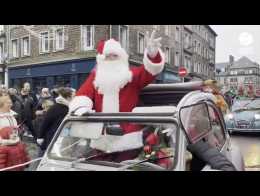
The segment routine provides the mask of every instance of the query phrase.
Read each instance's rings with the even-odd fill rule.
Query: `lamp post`
[[[2,67],[1,65],[3,73],[2,78],[3,78],[3,82],[6,88],[8,88],[8,80],[7,76],[6,72],[7,74],[6,68],[7,70],[7,65],[9,62],[8,55],[6,52],[4,55],[3,62]]]

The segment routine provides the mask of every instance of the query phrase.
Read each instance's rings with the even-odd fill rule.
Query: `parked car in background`
[[[231,113],[227,114],[225,117],[226,124],[227,128],[230,133],[239,132],[249,133],[250,132],[260,132],[260,98],[254,97],[256,98],[244,98],[236,99],[233,104],[231,109]]]
[[[145,88],[140,96],[141,102],[131,113],[115,113],[111,114],[103,113],[87,113],[82,116],[67,116],[58,129],[56,134],[46,152],[37,169],[39,171],[92,171],[103,170],[120,171],[124,170],[137,171],[153,171],[157,170],[180,171],[192,171],[191,162],[196,161],[193,154],[189,152],[187,148],[189,144],[194,144],[202,139],[207,140],[210,145],[215,148],[229,160],[239,172],[244,170],[244,161],[239,148],[233,143],[228,134],[222,113],[216,105],[216,97],[212,94],[207,92],[203,92],[203,82],[188,82],[190,83],[168,84],[153,84]],[[107,142],[102,153],[95,153],[94,143],[102,139],[104,132],[109,137],[114,138],[122,134],[122,124],[130,124],[134,126],[140,127],[140,131],[145,135],[152,133],[159,136],[158,148],[150,149],[141,148],[139,154],[136,158],[119,162],[110,161],[110,156],[113,152],[115,146]],[[204,171],[211,171],[216,170],[206,163],[201,170]],[[158,149],[162,152],[159,157],[153,156],[153,151],[158,152]],[[136,144],[126,145],[126,149]]]

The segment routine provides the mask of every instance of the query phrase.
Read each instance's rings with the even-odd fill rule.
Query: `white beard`
[[[103,95],[102,112],[112,113],[117,112],[119,112],[120,107],[119,106],[119,95],[120,89],[121,89],[129,82],[131,82],[132,78],[132,73],[129,68],[128,57],[129,56],[126,56],[120,60],[112,61],[108,61],[104,60],[101,56],[99,57],[98,55],[97,60],[97,67],[96,74],[94,82],[94,85],[97,89],[99,93]]]

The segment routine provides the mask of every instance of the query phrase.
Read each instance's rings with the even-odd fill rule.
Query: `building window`
[[[94,46],[94,25],[82,25],[81,30],[82,49],[85,51],[88,50],[93,50]]]
[[[4,46],[3,42],[0,42],[0,64],[3,63],[4,53]]]
[[[198,44],[198,48],[197,52],[200,56],[201,52],[201,46],[199,42]]]
[[[13,58],[17,58],[18,56],[18,40],[16,39],[14,40],[12,40],[12,56]]]
[[[188,49],[189,45],[188,35],[186,32],[184,35],[184,48],[187,49]]]
[[[56,29],[55,32],[55,42],[54,47],[56,51],[61,50],[65,49],[64,48],[64,28],[58,28],[60,29]]]
[[[170,50],[167,46],[165,49],[165,59],[166,63],[170,64]]]
[[[165,34],[166,36],[170,36],[170,25],[165,25]]]
[[[230,78],[230,82],[237,82],[237,78]]]
[[[159,30],[159,26],[161,25],[153,25],[153,30]]]
[[[178,27],[176,27],[175,37],[175,41],[180,42],[180,28]]]
[[[124,49],[128,50],[128,26],[124,25],[120,25],[119,28],[119,40],[121,44],[121,45]]]
[[[195,61],[193,71],[194,72],[196,73],[197,71],[197,63]]]
[[[138,33],[138,53],[143,54],[144,53],[145,43],[144,34],[140,33]]]
[[[40,53],[44,53],[49,52],[49,32],[42,32],[40,35]]]
[[[202,74],[201,73],[201,65],[202,64],[198,63],[198,73]]]
[[[191,58],[189,56],[187,59],[187,67],[190,72],[191,66]]]
[[[180,60],[180,56],[179,52],[176,52],[175,55],[175,66],[178,67],[179,67]]]
[[[30,41],[29,36],[27,37],[22,38],[22,56],[29,56],[30,54]]]
[[[197,45],[197,41],[195,39],[194,43],[194,47],[193,45],[194,51],[196,54]]]
[[[184,60],[184,64],[187,69],[189,70],[190,68],[190,58],[187,56],[185,56]]]
[[[253,70],[250,69],[249,72],[249,74],[253,74]]]

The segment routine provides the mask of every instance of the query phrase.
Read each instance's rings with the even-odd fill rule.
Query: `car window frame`
[[[224,137],[224,142],[220,149],[218,150],[221,151],[225,145],[227,141],[226,132],[225,126],[223,125],[225,125],[223,119],[224,121],[223,116],[224,115],[221,115],[219,108],[215,106],[216,105],[211,102],[209,102],[208,101],[207,106],[212,108],[215,111],[213,112],[217,112],[218,117],[220,124]],[[211,134],[214,134],[215,131],[214,130],[211,130]],[[210,119],[211,120],[210,114],[209,112],[209,115]],[[212,125],[211,125],[211,129],[212,129]],[[211,122],[210,120],[210,123],[213,123]],[[209,111],[209,108],[208,109]]]
[[[178,163],[179,152],[179,148],[180,140],[179,142],[180,129],[177,118],[176,120],[174,116],[175,113],[153,113],[155,114],[147,113],[90,113],[86,115],[88,116],[82,116],[66,117],[60,125],[55,134],[52,140],[45,153],[46,154],[48,159],[53,160],[68,161],[74,161],[71,159],[67,159],[65,158],[61,160],[61,158],[54,159],[53,156],[50,155],[54,145],[61,132],[68,121],[72,121],[93,122],[121,122],[121,121],[125,122],[129,122],[142,123],[142,122],[149,123],[164,123],[175,124],[177,125],[176,136],[175,140],[176,142],[174,153],[174,158],[173,165],[170,170],[175,170],[176,167]],[[108,163],[105,161],[99,161],[97,165],[103,165]],[[112,164],[113,164],[113,162],[108,162]]]
[[[179,115],[180,127],[183,131],[189,144],[193,144],[190,141],[190,139],[188,135],[185,130],[184,126],[181,120],[181,110],[187,108],[203,104],[205,104],[207,109],[208,116],[209,118],[209,113],[208,106],[206,101],[200,101],[198,102],[193,104],[182,106],[179,111],[178,114]],[[194,144],[196,143],[202,139],[208,136],[210,132],[210,131],[208,132],[208,133],[204,135],[201,139],[197,139],[197,140],[198,141],[194,142]],[[210,121],[210,129],[211,131],[212,130],[212,126]]]

